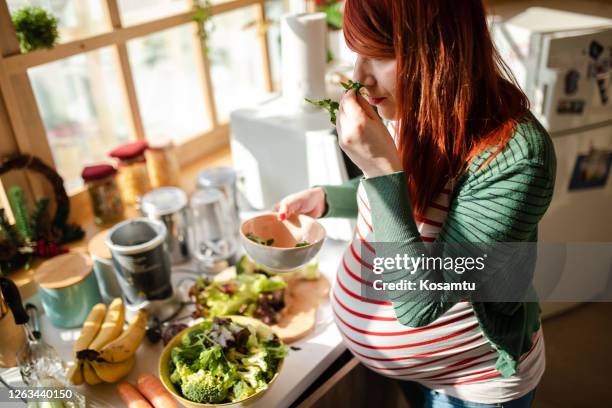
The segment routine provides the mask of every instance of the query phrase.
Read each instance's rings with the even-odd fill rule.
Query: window
[[[84,165],[107,160],[107,152],[120,143],[140,138],[170,137],[191,154],[179,156],[179,160],[193,160],[196,156],[190,146],[198,146],[198,155],[218,146],[219,132],[227,132],[226,123],[230,110],[258,100],[273,89],[267,37],[256,28],[264,26],[265,9],[274,3],[285,4],[286,0],[214,0],[210,9],[215,28],[209,39],[208,51],[197,34],[193,5],[196,0],[0,0],[0,85],[10,91],[3,94],[15,136],[10,143],[0,140],[0,147],[9,146],[22,152],[43,152],[43,160],[53,161],[64,179],[69,193],[78,194],[82,185],[80,173]],[[28,4],[43,7],[58,17],[61,40],[53,49],[21,54],[16,46],[16,39],[9,14]]]
[[[133,40],[128,43],[128,51],[133,72],[139,105],[143,120],[146,138],[151,140],[161,137],[170,137],[176,142],[201,134],[210,129],[211,123],[205,107],[203,78],[198,69],[197,53],[193,49],[201,46],[191,25],[184,25]]]
[[[114,59],[114,49],[106,47],[98,50],[45,64],[29,70],[29,75],[39,110],[43,120],[55,164],[66,183],[65,188],[69,191],[80,187],[80,173],[84,165],[107,160],[107,154],[112,148],[133,138],[128,129],[127,107],[120,91],[119,75]]]

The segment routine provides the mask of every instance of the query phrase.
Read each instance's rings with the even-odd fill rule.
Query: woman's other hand
[[[320,218],[325,213],[326,204],[325,193],[323,189],[319,187],[315,187],[292,194],[284,198],[274,206],[273,210],[279,213],[279,218],[283,220],[295,214],[303,214],[315,218]]]
[[[337,129],[340,147],[363,172],[366,177],[375,177],[403,170],[400,157],[392,137],[382,121],[373,108],[363,97],[353,90],[349,90],[343,96],[340,102],[337,121]]]

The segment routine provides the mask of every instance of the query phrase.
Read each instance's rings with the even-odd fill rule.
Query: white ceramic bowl
[[[291,271],[304,265],[311,261],[320,250],[325,239],[326,233],[322,225],[314,219],[305,215],[295,215],[283,221],[279,220],[276,213],[268,213],[253,217],[242,223],[240,230],[241,241],[248,255],[256,262],[276,271],[283,272]],[[268,246],[255,242],[247,237],[248,234],[253,234],[264,240],[273,239],[272,245]],[[307,245],[296,247],[297,244],[306,241]]]

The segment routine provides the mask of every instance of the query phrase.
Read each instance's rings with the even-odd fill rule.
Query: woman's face
[[[395,95],[396,64],[395,59],[375,59],[364,57],[358,54],[353,75],[353,80],[362,83],[367,91],[369,103],[376,106],[380,115],[387,120],[396,120],[397,108]]]

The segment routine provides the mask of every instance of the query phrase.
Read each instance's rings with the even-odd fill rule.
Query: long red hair
[[[459,177],[472,159],[485,148],[493,146],[499,150],[512,135],[512,130],[529,109],[527,97],[515,84],[493,45],[487,25],[484,7],[480,0],[345,0],[343,31],[347,44],[353,51],[365,57],[396,60],[396,86],[398,147],[407,176],[415,216],[422,216],[429,205],[443,189],[446,183]]]

